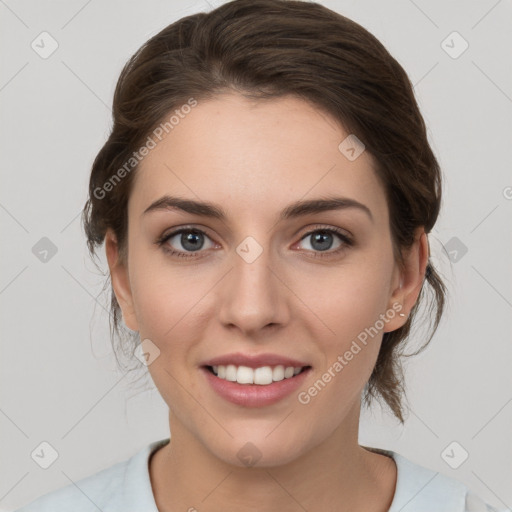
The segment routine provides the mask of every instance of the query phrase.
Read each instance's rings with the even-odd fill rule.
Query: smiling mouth
[[[241,384],[252,384],[264,386],[283,380],[291,379],[296,376],[311,368],[311,366],[298,367],[278,365],[272,366],[264,366],[256,368],[251,368],[246,366],[229,364],[231,365],[204,366],[207,370],[220,379]]]

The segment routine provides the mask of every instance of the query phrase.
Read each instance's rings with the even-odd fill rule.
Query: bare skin
[[[199,104],[145,157],[137,173],[129,203],[128,261],[121,261],[114,233],[107,232],[106,251],[114,288],[126,325],[159,348],[160,354],[148,367],[156,386],[168,405],[171,441],[150,459],[149,470],[155,500],[161,512],[189,511],[347,511],[384,512],[390,508],[396,485],[396,465],[390,458],[369,451],[357,444],[361,394],[375,364],[384,332],[394,331],[406,322],[406,316],[417,300],[423,282],[428,256],[428,242],[423,229],[418,229],[413,247],[405,253],[404,269],[394,260],[385,192],[373,170],[374,161],[367,151],[351,162],[337,148],[348,133],[331,118],[301,99],[289,97],[254,103],[232,93]],[[210,387],[200,366],[208,359],[233,352],[252,354],[269,352],[305,361],[313,368],[300,391],[307,391],[349,348],[358,335],[370,326],[379,326],[378,332],[306,405],[294,393],[267,407],[245,407],[228,402]],[[361,208],[351,207],[278,220],[279,213],[292,202],[331,197],[343,195],[368,207],[370,215]],[[227,216],[222,220],[169,208],[142,213],[164,194],[217,204]],[[180,233],[159,246],[156,241],[161,237],[183,227],[204,231],[197,251],[183,245]],[[335,228],[354,241],[351,246],[333,232],[331,247],[325,251],[315,245],[315,232]],[[249,264],[235,250],[250,235],[263,250],[258,258]],[[254,466],[246,467],[236,454],[249,442],[256,446],[261,457]],[[164,251],[164,246],[189,256],[179,257]],[[382,328],[375,322],[385,314]]]

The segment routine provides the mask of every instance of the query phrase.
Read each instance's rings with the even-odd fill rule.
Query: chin
[[[243,468],[261,468],[281,466],[292,462],[301,456],[306,449],[303,439],[299,436],[290,435],[289,429],[280,434],[273,433],[268,437],[260,432],[256,433],[252,436],[238,436],[230,440],[223,446],[216,445],[210,448],[211,453],[216,457],[228,464]],[[276,436],[271,440],[269,437]]]

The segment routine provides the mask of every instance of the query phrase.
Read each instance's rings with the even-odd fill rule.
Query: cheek
[[[294,289],[298,296],[305,298],[304,303],[308,306],[304,314],[311,319],[310,326],[316,316],[316,339],[323,339],[330,345],[335,345],[338,350],[342,350],[344,346],[366,329],[374,325],[379,319],[379,315],[385,313],[388,306],[390,282],[393,265],[392,258],[388,258],[384,255],[372,258],[362,257],[353,263],[341,266],[337,269],[331,268],[322,273],[316,273],[314,277],[305,275],[297,276]]]
[[[177,332],[183,330],[200,309],[200,300],[208,291],[207,283],[188,268],[182,270],[175,266],[166,265],[164,260],[159,256],[141,254],[138,258],[134,255],[132,263],[132,271],[130,279],[135,310],[140,329],[141,336],[153,338],[162,342],[175,337]]]
[[[136,266],[134,257],[134,271],[132,277],[132,290],[141,341],[148,339],[158,347],[159,355],[147,368],[162,397],[171,409],[185,407],[187,396],[182,389],[187,389],[195,395],[194,382],[190,382],[189,372],[194,360],[195,347],[201,338],[201,299],[209,290],[203,279],[201,284],[197,278],[188,273],[159,264],[152,266],[147,263],[151,259],[145,258],[145,265]]]
[[[146,278],[141,273],[137,278],[132,289],[135,309],[139,327],[141,339],[148,338],[161,341],[166,332],[172,329],[178,320],[183,306],[183,301],[178,300],[178,296],[170,292],[168,287],[164,281],[152,277]]]
[[[309,414],[322,414],[318,411],[330,411],[329,415],[323,415],[326,429],[333,428],[345,417],[351,407],[359,401],[360,395],[374,368],[380,349],[385,322],[382,318],[392,319],[395,312],[386,316],[386,309],[388,297],[383,291],[387,281],[387,275],[383,268],[374,267],[372,272],[366,266],[364,271],[356,272],[352,269],[339,279],[339,285],[331,280],[325,280],[324,293],[312,297],[311,308],[322,321],[313,320],[319,327],[312,333],[322,356],[322,362],[317,368],[316,379],[309,388],[302,389],[303,394],[299,398],[300,404],[305,404],[306,410]]]
[[[209,294],[215,282],[203,273],[192,271],[190,267],[180,269],[158,261],[147,256],[139,259],[133,258],[132,291],[141,340],[149,339],[159,349],[159,356],[147,367],[156,385],[169,406],[180,403],[183,398],[182,386],[192,392],[197,384],[190,376],[199,357],[198,352],[210,316],[205,309],[210,301]],[[136,264],[144,261],[143,265]]]

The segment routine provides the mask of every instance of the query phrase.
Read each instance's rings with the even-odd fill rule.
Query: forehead
[[[205,200],[223,205],[229,211],[254,213],[256,208],[270,216],[293,201],[334,194],[351,198],[370,205],[377,215],[386,215],[386,206],[384,192],[375,173],[373,157],[365,150],[353,161],[338,146],[350,135],[332,117],[304,100],[289,96],[270,100],[249,100],[239,95],[229,94],[205,101],[200,101],[170,129],[142,161],[137,170],[129,205],[131,212],[140,214],[149,204],[165,194]]]

